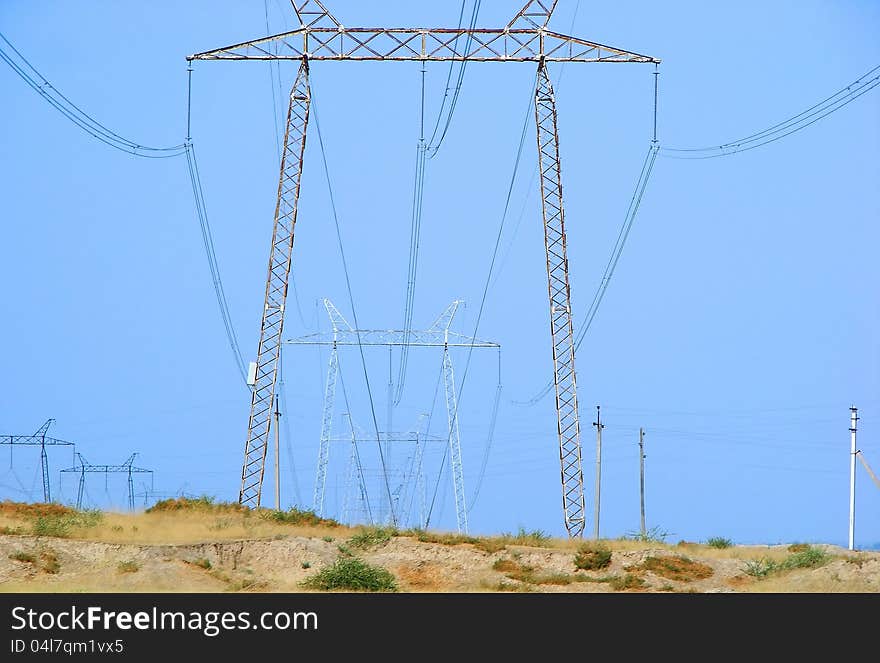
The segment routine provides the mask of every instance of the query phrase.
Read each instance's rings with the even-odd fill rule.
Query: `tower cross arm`
[[[0,445],[20,445],[37,446],[44,444],[47,446],[74,446],[75,443],[50,437],[41,438],[41,436],[33,435],[19,436],[21,435],[7,435],[5,436],[0,436]]]
[[[338,27],[307,27],[192,55],[187,60],[300,60],[304,58],[316,61],[459,61],[504,62],[585,62],[660,63],[657,58],[550,31],[543,27],[489,29],[429,28],[350,28]]]

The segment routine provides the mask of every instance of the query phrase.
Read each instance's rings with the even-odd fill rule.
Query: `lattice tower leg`
[[[356,450],[354,447],[354,441],[352,441],[350,451],[348,464],[346,474],[346,480],[342,513],[342,522],[349,525],[353,523],[353,504],[356,499],[355,494],[355,482]]]
[[[331,348],[322,413],[322,424],[313,500],[313,507],[316,515],[323,516],[326,479],[329,461],[330,445],[338,370],[338,351],[335,345]]]
[[[43,488],[43,497],[44,503],[50,503],[51,500],[48,459],[45,444],[45,440],[42,440],[41,447],[41,464]]]
[[[448,348],[444,348],[443,365],[448,424],[450,466],[452,471],[453,484],[458,532],[467,534],[468,530],[466,500],[464,487],[457,405],[453,366]]]
[[[288,288],[307,129],[310,106],[310,92],[307,60],[303,60],[290,96],[274,224],[260,337],[257,356],[256,383],[253,388],[252,401],[244,457],[239,503],[256,508],[260,503],[282,338],[284,311]]]
[[[585,504],[576,387],[575,356],[565,231],[557,117],[554,93],[546,65],[543,61],[539,66],[536,93],[536,117],[547,269],[558,431],[560,446],[561,480],[565,525],[570,537],[581,536],[585,522]]]
[[[79,510],[82,508],[82,503],[84,490],[85,480],[85,474],[84,470],[81,474],[79,479],[76,508]]]

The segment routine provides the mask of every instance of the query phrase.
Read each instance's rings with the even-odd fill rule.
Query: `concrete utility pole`
[[[645,511],[645,483],[644,479],[645,467],[644,461],[645,457],[644,450],[644,428],[640,428],[639,433],[639,448],[640,470],[640,531],[643,538],[647,537]]]
[[[854,406],[850,407],[851,417],[851,423],[850,427],[851,439],[850,468],[850,500],[849,523],[849,539],[848,544],[849,550],[854,550],[855,499],[855,467],[857,451],[856,440],[858,413],[858,409]]]
[[[274,425],[274,440],[275,444],[274,448],[275,454],[275,507],[276,511],[281,511],[280,500],[280,449],[279,438],[280,434],[279,427],[281,414],[279,408],[279,401],[276,395],[275,400]]]
[[[597,420],[593,424],[597,430],[596,470],[595,471],[595,498],[594,521],[594,539],[599,540],[600,508],[601,467],[602,430],[605,426],[601,423],[600,412],[600,406],[597,406]]]

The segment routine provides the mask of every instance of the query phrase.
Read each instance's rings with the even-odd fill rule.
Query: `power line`
[[[407,343],[411,331],[420,245],[420,229],[422,217],[426,160],[429,151],[433,150],[431,157],[435,156],[449,129],[456,108],[463,83],[464,74],[467,64],[466,60],[461,63],[457,82],[444,128],[438,142],[434,145],[448,96],[454,62],[451,61],[447,76],[446,89],[430,140],[425,142],[425,63],[422,63],[421,78],[420,131],[415,172],[406,301],[404,317],[404,334],[405,342],[401,349],[397,386],[393,402],[397,406],[402,399],[406,376],[409,350]],[[472,11],[469,30],[474,31],[482,0],[476,0]],[[459,30],[461,27],[467,0],[462,1],[459,19]],[[473,33],[469,31],[464,52],[468,52],[473,40]],[[453,43],[457,45],[458,34]]]
[[[656,145],[652,145],[649,149],[642,166],[641,172],[626,215],[619,231],[618,236],[591,304],[585,316],[585,322],[578,333],[575,345],[575,351],[579,349],[594,320],[624,249],[643,197],[655,163],[658,151]],[[515,405],[530,406],[537,404],[553,390],[554,384],[552,378],[540,391],[530,398],[524,401],[512,401]]]
[[[283,351],[279,358],[279,388],[282,405],[284,409],[283,419],[285,443],[290,477],[293,488],[297,506],[303,505],[298,479],[296,474],[295,461],[292,446],[292,437],[289,424],[290,412],[288,406],[287,401],[283,367]]]
[[[663,148],[665,157],[681,159],[702,159],[717,158],[751,150],[775,142],[804,129],[846,106],[853,101],[880,85],[880,74],[867,80],[863,80],[880,69],[879,64],[847,86],[800,113],[763,130],[740,139],[719,145],[696,148]],[[671,152],[676,154],[666,154]]]
[[[491,412],[489,428],[480,469],[477,480],[475,489],[470,501],[469,511],[472,511],[479,496],[486,472],[489,456],[494,438],[495,431],[501,400],[502,391],[501,372],[501,357],[499,348],[498,359],[498,382]]]
[[[273,65],[275,61],[269,61],[269,75],[272,98],[272,108],[274,121],[273,125],[276,147],[276,154],[281,155],[281,149],[279,125],[278,114],[278,103],[276,98],[275,77],[273,71]],[[272,34],[269,23],[268,0],[264,0],[264,13],[266,29],[267,34]],[[275,47],[277,56],[277,44]]]
[[[345,255],[342,237],[329,170],[318,114],[314,93],[312,93],[311,103],[317,132],[332,213],[336,232],[337,242],[343,267],[344,276],[355,329],[358,341],[358,345],[362,368],[370,405],[371,414],[384,481],[388,499],[392,524],[396,524],[393,501],[381,440],[375,406],[362,343],[360,335],[360,326],[358,322],[349,272]]]
[[[188,142],[185,150],[192,189],[201,231],[203,243],[211,274],[212,283],[229,345],[243,382],[247,383],[246,371],[244,362],[232,321],[220,274],[219,264],[216,255],[210,223],[208,217],[193,144]]]
[[[0,37],[25,66],[19,65],[0,45],[0,58],[46,101],[80,129],[110,147],[135,156],[147,158],[171,158],[186,154],[189,175],[213,286],[229,344],[243,381],[247,381],[244,364],[232,323],[227,300],[224,292],[207,212],[194,149],[189,133],[191,98],[188,94],[187,115],[187,139],[184,143],[169,147],[149,147],[128,139],[113,131],[84,111],[56,88],[38,71],[1,32]],[[191,68],[189,68],[188,89],[191,90]],[[27,72],[24,67],[30,70],[39,80]]]
[[[431,403],[431,408],[428,415],[427,424],[425,428],[426,435],[430,434],[432,420],[435,409],[440,384],[444,374],[444,365],[443,360],[441,360],[440,369],[435,386],[435,388]],[[414,476],[418,477],[422,470],[423,460],[424,456],[422,455]],[[413,495],[407,512],[412,512],[412,505],[415,498],[415,491],[413,491]],[[436,497],[436,487],[435,485],[434,497]],[[424,524],[419,521],[419,525],[421,526]]]
[[[508,213],[513,190],[519,169],[527,131],[530,112],[537,86],[537,75],[534,84],[531,90],[516,155],[514,166],[498,231],[486,279],[484,285],[472,338],[477,338],[482,316],[499,250]],[[468,374],[474,347],[473,341],[469,347],[466,361],[456,401],[456,408],[451,420],[456,421],[463,391]],[[435,486],[434,494],[426,522],[426,526],[430,519],[445,462],[449,449],[449,443],[445,448]]]
[[[366,486],[360,454],[357,444],[353,420],[353,416],[344,380],[344,374],[341,369],[341,361],[339,364],[339,378],[348,415],[349,427],[351,432],[353,449],[358,474],[360,483],[360,487],[367,513],[369,522],[373,525],[373,518],[372,511],[369,500],[369,493]]]
[[[0,58],[26,83],[45,100],[69,120],[92,137],[113,148],[132,155],[147,158],[172,158],[184,154],[186,144],[182,144],[166,147],[150,147],[128,139],[111,130],[84,111],[53,86],[21,53],[1,32],[0,37],[16,55],[23,65],[16,63],[13,57],[0,46]],[[37,77],[39,81],[26,71],[25,66]]]
[[[653,170],[660,147],[656,135],[658,100],[659,73],[655,70],[654,99],[654,135],[644,161],[628,208],[598,287],[585,317],[585,321],[576,338],[575,351],[579,349],[595,318],[624,249]],[[547,396],[554,388],[554,382],[552,378],[538,393],[524,401],[511,401],[514,405],[525,406],[533,406]]]
[[[431,158],[435,157],[443,142],[450,127],[460,94],[467,65],[467,59],[461,62],[456,84],[444,127],[437,143],[434,143],[438,131],[448,95],[454,61],[450,62],[450,66],[447,78],[446,90],[432,135],[428,143],[428,150],[433,152]],[[481,5],[481,0],[475,0],[471,15],[468,33],[464,53],[469,52],[473,39],[473,31],[476,26]],[[465,7],[468,0],[463,0],[459,20],[458,29],[461,30]],[[457,47],[458,34],[454,41],[453,48]]]
[[[392,403],[397,406],[402,398],[406,375],[408,360],[408,344],[412,327],[412,322],[420,246],[420,231],[423,209],[426,154],[424,128],[425,106],[425,77],[426,69],[423,62],[421,72],[420,136],[417,147],[417,154],[413,190],[413,197],[410,236],[409,258],[407,278],[407,288],[404,315],[404,343],[401,349],[396,392]]]

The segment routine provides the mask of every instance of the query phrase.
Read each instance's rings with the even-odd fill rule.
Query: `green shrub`
[[[32,526],[32,535],[62,538],[68,537],[73,529],[93,527],[99,524],[103,518],[103,514],[98,510],[89,510],[57,515],[52,514],[38,517]]]
[[[325,568],[302,583],[302,586],[311,589],[328,591],[341,590],[375,592],[392,592],[397,590],[397,586],[394,576],[385,569],[370,565],[360,559],[351,557],[344,557],[339,559],[331,566]]]
[[[454,546],[464,544],[476,544],[480,541],[475,537],[454,533],[437,533],[429,532],[416,528],[402,533],[407,536],[414,536],[419,542],[435,543],[443,545]]]
[[[261,517],[278,523],[290,525],[315,526],[338,527],[339,523],[333,519],[323,518],[319,516],[312,510],[303,510],[293,507],[286,511],[265,511],[261,513]]]
[[[784,572],[802,568],[816,568],[824,565],[831,559],[830,555],[821,549],[807,545],[803,547],[799,544],[796,552],[794,552],[781,562],[775,562],[766,558],[747,562],[743,570],[747,574],[759,579],[765,578],[771,574]]]
[[[153,513],[175,511],[247,511],[248,508],[237,503],[232,503],[216,502],[213,496],[203,495],[197,498],[185,497],[171,498],[158,501],[146,510],[146,513]]]
[[[788,570],[800,568],[815,568],[823,565],[829,561],[830,557],[826,552],[821,549],[809,546],[807,548],[793,553],[785,560],[780,564],[780,570]]]
[[[640,532],[629,532],[623,538],[627,540],[631,540],[652,543],[665,543],[666,538],[671,534],[658,526],[656,526],[647,530],[644,534]]]
[[[609,566],[612,558],[612,552],[608,547],[600,543],[583,543],[578,549],[574,559],[574,564],[577,569],[584,570],[600,570]]]
[[[212,565],[210,561],[206,558],[197,558],[195,561],[191,562],[194,565],[207,570],[211,569]]]
[[[707,545],[710,547],[720,549],[724,549],[732,547],[734,545],[730,539],[722,537],[710,537],[707,541]]]
[[[364,528],[357,533],[348,540],[349,546],[356,549],[365,550],[387,544],[393,537],[399,534],[398,530],[393,527],[385,527],[376,526]]]
[[[746,574],[759,579],[765,578],[777,569],[777,564],[771,560],[766,558],[762,558],[757,560],[750,560],[746,562],[743,570]]]
[[[507,543],[514,544],[539,547],[545,545],[551,538],[547,533],[539,529],[529,531],[520,526],[516,534],[504,533],[502,537]]]

